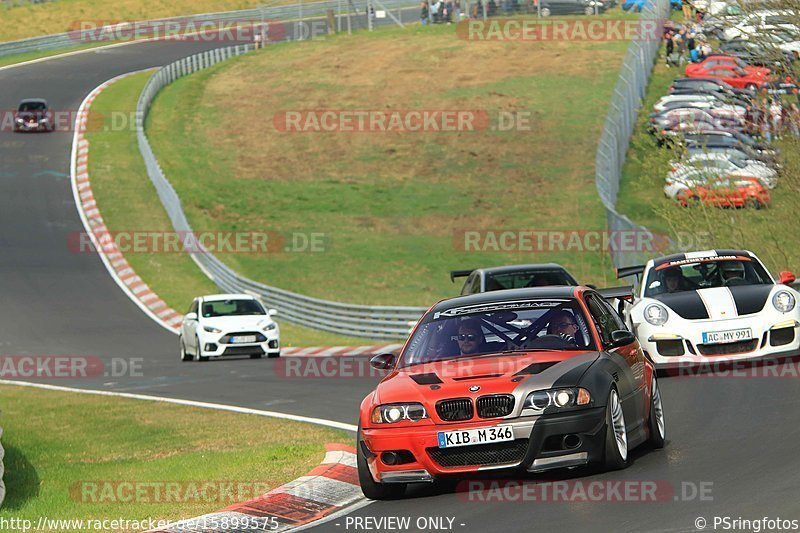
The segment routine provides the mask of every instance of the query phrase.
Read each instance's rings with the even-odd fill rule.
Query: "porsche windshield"
[[[37,101],[32,101],[26,102],[21,103],[18,109],[19,112],[34,112],[45,111],[47,107],[45,103]]]
[[[773,283],[769,275],[760,264],[747,258],[733,256],[725,259],[699,259],[695,261],[680,261],[666,264],[650,269],[646,280],[644,296],[651,297],[667,293],[673,293],[708,288],[768,284]]]
[[[450,309],[431,314],[416,330],[403,355],[400,365],[407,366],[438,361],[481,356],[506,352],[545,350],[551,351],[572,350],[595,350],[594,344],[585,315],[574,298],[560,299],[543,299],[495,302]]]

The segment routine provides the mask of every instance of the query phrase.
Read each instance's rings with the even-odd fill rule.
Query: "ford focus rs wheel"
[[[661,396],[655,375],[653,375],[651,382],[651,398],[650,415],[648,420],[650,435],[649,441],[654,448],[663,448],[665,443],[665,420]]]
[[[194,358],[190,355],[186,352],[185,344],[183,340],[183,337],[180,337],[180,353],[181,361],[188,362],[186,361],[190,361]]]
[[[609,395],[606,410],[605,467],[609,470],[617,470],[627,467],[628,451],[627,433],[622,405],[616,389],[612,389]]]
[[[357,436],[356,446],[357,452],[357,463],[359,483],[364,496],[372,500],[390,500],[402,497],[405,493],[406,485],[401,483],[395,484],[386,484],[375,482],[373,479],[368,466],[361,439],[360,427]]]
[[[202,356],[202,348],[198,337],[196,337],[196,349],[195,360],[200,361],[207,361],[209,357],[205,356]]]

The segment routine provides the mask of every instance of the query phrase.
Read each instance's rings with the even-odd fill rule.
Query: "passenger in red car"
[[[479,321],[472,319],[466,319],[459,327],[457,341],[459,347],[462,355],[473,355],[479,353],[485,342],[485,338]]]

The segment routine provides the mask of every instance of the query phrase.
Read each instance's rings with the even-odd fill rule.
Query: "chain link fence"
[[[634,39],[629,45],[617,83],[615,87],[596,156],[596,187],[607,212],[608,230],[613,234],[632,233],[649,235],[650,242],[655,242],[655,237],[648,229],[633,222],[615,209],[620,188],[621,174],[628,148],[660,45],[660,39]],[[665,21],[670,15],[670,0],[650,0],[644,6],[641,13],[642,20]],[[650,257],[647,251],[625,251],[611,249],[612,262],[617,268],[637,264],[644,264]]]
[[[187,249],[202,250],[189,255],[208,277],[225,292],[250,294],[258,297],[270,307],[278,309],[282,318],[290,322],[318,330],[359,337],[393,340],[406,338],[410,329],[426,310],[422,307],[370,306],[341,303],[323,300],[302,295],[256,282],[239,275],[212,254],[205,251],[196,239]],[[182,234],[191,234],[192,229],[183,210],[178,195],[163,173],[149,143],[143,127],[147,112],[156,96],[163,88],[181,77],[207,68],[217,63],[253,50],[253,45],[241,45],[218,49],[191,56],[167,65],[156,72],[143,89],[137,105],[137,133],[139,148],[144,159],[148,174],[176,231]]]

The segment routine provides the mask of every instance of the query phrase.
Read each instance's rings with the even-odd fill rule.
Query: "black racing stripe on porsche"
[[[515,375],[533,375],[538,374],[551,367],[558,363],[556,362],[547,362],[541,363],[534,363],[518,371]]]
[[[438,376],[434,373],[427,373],[423,374],[410,375],[410,378],[420,385],[428,385],[439,384],[443,383]]]
[[[739,316],[753,314],[762,311],[772,290],[773,285],[744,285],[742,286],[730,286],[729,290],[732,296]]]
[[[696,290],[673,293],[667,293],[654,296],[654,298],[663,303],[671,310],[680,316],[685,319],[705,319],[709,318],[708,312],[702,300]]]

